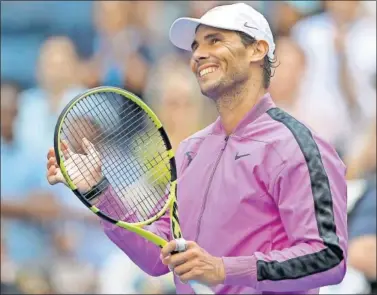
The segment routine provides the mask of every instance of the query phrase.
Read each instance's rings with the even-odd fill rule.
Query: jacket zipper
[[[222,148],[220,153],[217,159],[216,163],[209,180],[207,188],[205,194],[203,203],[201,209],[197,225],[197,232],[195,240],[197,242],[199,237],[200,231],[200,226],[203,215],[205,208],[209,191],[214,175],[220,160],[223,153],[227,145],[229,137],[229,135],[228,134],[225,138],[225,143],[223,148]]]

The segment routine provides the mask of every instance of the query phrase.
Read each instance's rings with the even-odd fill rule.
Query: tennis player
[[[178,200],[182,232],[187,241],[172,240],[169,225],[169,219],[164,217],[149,226],[149,230],[170,241],[162,250],[137,235],[106,222],[102,223],[106,234],[117,245],[143,270],[150,275],[159,276],[174,270],[177,293],[184,294],[193,293],[187,281],[195,280],[208,285],[218,294],[249,294],[276,293],[319,294],[319,287],[341,282],[346,271],[347,231],[345,166],[331,146],[293,117],[276,107],[268,91],[275,46],[269,24],[261,14],[246,4],[239,3],[212,8],[200,19],[180,18],[173,23],[170,32],[171,42],[178,47],[192,52],[191,66],[203,94],[215,102],[219,113],[219,118],[211,125],[181,142],[176,155],[178,171]],[[170,255],[177,247],[186,247],[186,252]],[[51,184],[63,181],[49,175]]]

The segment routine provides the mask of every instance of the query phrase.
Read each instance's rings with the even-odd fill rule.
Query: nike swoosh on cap
[[[245,27],[253,29],[258,30],[258,28],[251,26],[250,27],[246,21],[244,24]]]

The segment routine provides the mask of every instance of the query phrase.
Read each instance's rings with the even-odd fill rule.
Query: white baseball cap
[[[267,21],[263,15],[250,6],[244,3],[236,3],[234,4],[217,6],[205,13],[200,19],[184,17],[175,20],[170,29],[170,39],[173,44],[179,48],[189,51],[191,51],[191,46],[195,36],[195,31],[198,25],[202,24],[208,26],[216,28],[243,32],[257,40],[263,40],[267,42],[269,46],[268,56],[272,59],[274,58],[275,45],[270,27]]]

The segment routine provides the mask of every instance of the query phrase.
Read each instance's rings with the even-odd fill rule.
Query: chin
[[[215,81],[211,81],[211,83],[206,83],[200,84],[201,92],[203,95],[211,99],[216,100],[219,98],[221,91],[220,83],[216,83]]]

